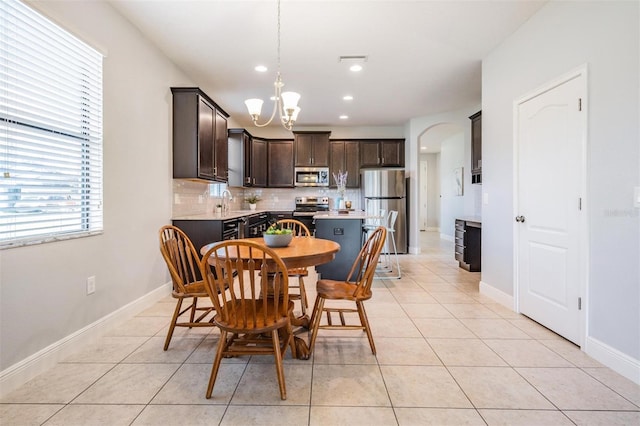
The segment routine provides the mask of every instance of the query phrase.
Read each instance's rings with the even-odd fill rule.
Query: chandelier
[[[280,72],[280,0],[278,0],[277,5],[277,75],[274,83],[275,93],[273,98],[274,102],[274,106],[272,114],[268,121],[262,124],[258,123],[263,103],[263,100],[254,98],[245,100],[249,113],[255,126],[262,127],[269,125],[275,117],[276,111],[279,113],[281,123],[287,130],[291,131],[301,109],[297,105],[301,95],[295,92],[282,92],[283,83]]]

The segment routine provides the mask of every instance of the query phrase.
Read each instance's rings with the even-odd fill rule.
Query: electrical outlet
[[[87,295],[89,295],[95,293],[96,289],[96,278],[95,276],[91,276],[87,278]]]

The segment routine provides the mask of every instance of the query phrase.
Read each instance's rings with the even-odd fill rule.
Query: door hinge
[[[582,301],[580,296],[578,299],[578,310],[581,310],[582,308]]]
[[[582,211],[582,199],[580,196],[579,201],[578,205],[580,211],[581,209]]]
[[[582,100],[580,97],[578,100],[578,111],[582,111]]]

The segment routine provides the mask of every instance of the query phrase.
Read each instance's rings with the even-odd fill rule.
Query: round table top
[[[271,247],[281,258],[288,268],[300,268],[327,263],[334,259],[335,255],[340,249],[340,245],[334,241],[312,237],[294,237],[289,245],[285,247]],[[201,248],[200,252],[203,256],[215,243],[211,243]],[[261,236],[257,238],[247,238],[246,240],[264,244],[264,240]],[[240,257],[248,257],[248,249],[241,246]],[[235,249],[229,253],[235,258]]]

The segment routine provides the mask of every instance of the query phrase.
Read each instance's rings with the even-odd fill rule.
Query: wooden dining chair
[[[302,314],[306,316],[308,305],[308,301],[305,288],[304,277],[308,277],[308,269],[305,267],[301,268],[292,268],[288,270],[288,274],[289,278],[297,278],[299,284],[295,285],[290,284],[288,289],[298,289],[297,293],[290,293],[289,296],[290,300],[300,300]],[[294,219],[283,219],[275,222],[286,229],[291,229],[294,236],[303,237],[310,237],[311,233],[307,226],[303,223]]]
[[[317,295],[311,319],[311,334],[309,349],[312,353],[319,329],[360,329],[366,332],[372,352],[376,354],[375,346],[364,306],[364,302],[372,297],[371,287],[379,257],[385,242],[387,230],[381,226],[374,230],[366,241],[355,260],[349,273],[344,281],[324,279],[319,280],[316,285]],[[355,308],[345,307],[343,303],[338,306],[325,306],[325,302],[336,300],[355,302]],[[358,313],[359,324],[347,324],[344,313]],[[334,324],[332,314],[338,314],[340,322]],[[322,314],[326,312],[327,324],[321,324]]]
[[[285,264],[275,251],[262,244],[245,240],[231,240],[217,243],[209,249],[200,262],[200,269],[206,277],[206,289],[216,310],[214,323],[220,328],[221,332],[205,398],[211,398],[222,357],[245,355],[274,355],[281,399],[286,400],[286,390],[283,366],[283,358],[289,345],[295,358],[295,348],[290,317],[293,313],[293,304],[288,297],[288,278]]]
[[[213,315],[206,319],[213,310],[211,305],[198,307],[198,298],[209,298],[199,268],[200,258],[198,253],[187,235],[181,230],[175,226],[167,225],[161,228],[159,232],[160,244],[160,250],[171,275],[173,285],[172,296],[177,299],[176,305],[164,346],[164,351],[168,349],[175,327],[214,327]],[[185,299],[191,299],[191,304],[183,309],[182,304]],[[189,319],[180,321],[182,315],[189,311]]]

